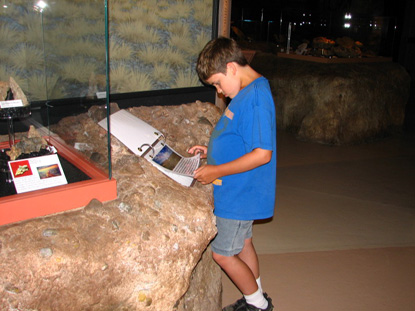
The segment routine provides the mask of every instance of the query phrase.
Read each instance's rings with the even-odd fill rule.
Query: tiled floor
[[[327,146],[297,141],[292,135],[279,132],[278,137],[278,177],[276,211],[274,219],[254,225],[254,242],[259,255],[263,287],[273,299],[276,311],[415,311],[415,139],[414,134],[388,138],[378,142],[353,146]],[[223,306],[240,299],[241,295],[224,274],[223,279]]]

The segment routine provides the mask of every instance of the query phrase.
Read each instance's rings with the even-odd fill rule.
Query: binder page
[[[151,163],[155,167],[169,177],[184,186],[189,187],[193,185],[194,181],[193,176],[193,172],[199,165],[200,159],[200,155],[198,155],[188,158],[182,156],[175,151],[169,146],[163,142],[158,141],[156,145],[152,148],[154,149],[142,156]],[[174,170],[181,161],[188,161],[190,160],[195,161],[195,167],[188,175],[175,172]]]
[[[165,144],[163,148],[156,154],[152,160],[161,166],[178,174],[184,175],[186,176],[193,177],[194,171],[198,168],[200,160],[200,153],[192,157],[184,157],[179,154],[166,144]]]

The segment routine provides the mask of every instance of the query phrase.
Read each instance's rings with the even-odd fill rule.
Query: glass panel
[[[104,4],[100,1],[90,1],[78,2],[61,0],[55,1],[15,1],[3,0],[0,21],[0,37],[2,44],[0,48],[0,57],[1,61],[0,74],[1,81],[12,75],[23,90],[30,101],[45,100],[91,96],[100,91],[105,91],[105,35]]]
[[[0,80],[13,76],[22,88],[30,101],[38,101],[71,98],[95,98],[99,92],[105,92],[105,65],[104,6],[103,1],[89,0],[79,1],[63,0],[49,1],[19,1],[3,0],[0,19],[0,37],[2,44],[0,48]],[[198,53],[212,36],[212,24],[213,0],[194,0],[172,1],[148,0],[139,1],[115,0],[109,2],[111,82],[111,93],[120,93],[188,87],[201,85],[194,69]]]

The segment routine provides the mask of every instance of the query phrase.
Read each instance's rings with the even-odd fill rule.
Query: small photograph
[[[160,151],[153,159],[153,161],[167,169],[172,170],[173,170],[181,159],[182,158],[166,145],[165,145]]]
[[[44,179],[54,177],[61,176],[62,174],[61,172],[58,164],[51,164],[53,165],[42,166],[37,168],[37,169],[40,179]]]
[[[28,160],[21,160],[23,161],[19,161],[10,163],[13,174],[15,178],[23,177],[27,176],[31,176],[33,174]]]

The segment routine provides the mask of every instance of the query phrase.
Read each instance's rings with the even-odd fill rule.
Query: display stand
[[[6,148],[11,148],[15,143],[15,134],[14,129],[13,122],[15,118],[25,118],[31,115],[31,109],[29,104],[25,106],[21,106],[8,108],[0,109],[0,120],[7,120],[8,125],[7,128],[8,128],[9,146],[4,147],[0,148],[1,152],[4,153]],[[6,162],[0,157],[0,172],[5,174],[10,175],[10,172]],[[5,183],[11,183],[12,181],[11,177],[6,179]]]
[[[15,135],[14,131],[13,120],[16,118],[25,118],[30,116],[31,112],[30,105],[28,106],[17,107],[2,109],[0,111],[0,120],[7,120],[8,124],[9,146],[10,148],[14,145],[15,141]]]

